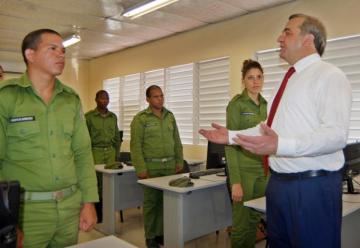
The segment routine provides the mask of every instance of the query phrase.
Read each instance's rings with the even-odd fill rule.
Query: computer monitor
[[[343,178],[345,182],[346,180],[347,186],[347,192],[344,193],[357,194],[358,192],[354,189],[353,178],[360,173],[360,142],[359,142],[357,143],[348,144],[343,150],[344,155],[345,157],[344,172],[344,176]]]
[[[226,166],[225,146],[225,145],[213,143],[209,141],[208,140],[207,152],[207,156],[206,169],[217,168],[225,168]]]

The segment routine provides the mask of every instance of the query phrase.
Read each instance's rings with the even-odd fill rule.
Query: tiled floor
[[[124,211],[124,222],[120,224],[119,217],[117,217],[118,221],[117,230],[117,236],[122,239],[132,244],[141,248],[146,248],[145,243],[143,225],[142,210],[137,208]],[[213,233],[191,241],[185,243],[185,248],[231,248],[230,238],[226,230],[220,230],[219,234]],[[95,230],[88,233],[81,232],[79,235],[79,243],[97,239],[103,237],[103,234]],[[266,242],[262,241],[257,243],[255,247],[258,248],[264,248]]]

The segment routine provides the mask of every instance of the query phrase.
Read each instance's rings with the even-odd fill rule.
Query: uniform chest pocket
[[[40,133],[40,129],[39,124],[37,121],[27,121],[23,122],[9,123],[7,129],[7,136],[10,137],[20,137],[25,138]]]
[[[240,115],[242,127],[240,128],[247,128],[255,126],[261,121],[258,115],[252,112],[241,112]]]
[[[171,121],[168,125],[168,128],[171,133],[174,129],[174,125]]]
[[[72,124],[73,123],[64,123],[63,126],[63,133],[65,137],[70,138],[72,137],[74,128]]]
[[[111,123],[107,124],[105,128],[105,133],[106,131],[107,135],[113,136],[115,133],[115,124]]]
[[[157,123],[146,123],[144,127],[145,137],[152,137],[159,136],[161,132],[160,127],[161,126]]]

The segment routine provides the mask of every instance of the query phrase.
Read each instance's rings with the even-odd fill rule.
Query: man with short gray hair
[[[213,142],[239,145],[253,153],[264,155],[265,165],[270,165],[271,174],[266,193],[266,209],[269,247],[280,248],[296,247],[303,248],[341,248],[342,196],[342,168],[344,164],[344,156],[342,150],[346,146],[349,126],[352,95],[350,84],[344,73],[334,66],[321,60],[326,43],[326,34],[325,29],[321,22],[315,18],[304,14],[296,14],[290,16],[286,25],[278,39],[280,46],[280,57],[287,61],[291,66],[277,92],[274,98],[269,103],[270,108],[267,121],[252,129],[241,131],[229,131],[223,127],[213,124],[216,130],[200,130],[200,133]]]

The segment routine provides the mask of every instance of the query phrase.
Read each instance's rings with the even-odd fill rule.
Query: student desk
[[[214,175],[203,176],[198,179],[192,179],[195,186],[183,188],[169,186],[169,181],[173,179],[181,177],[189,174],[180,174],[168,176],[139,180],[138,182],[146,186],[158,189],[163,191],[164,221],[164,246],[167,248],[180,248],[184,247],[184,242],[230,226],[232,222],[232,217],[231,204],[226,185],[226,177],[221,177]]]
[[[116,237],[111,235],[106,237],[91,241],[75,245],[67,247],[68,248],[136,248],[136,246],[132,245],[129,243]]]
[[[104,169],[105,165],[96,165],[95,167],[96,171],[101,172],[103,180],[103,190],[102,194],[103,198],[103,223],[100,223],[95,226],[96,229],[106,234],[116,234],[115,223],[116,220],[115,215],[116,211],[123,210],[130,208],[134,208],[142,205],[143,199],[143,190],[141,186],[137,183],[137,177],[133,166],[128,166],[123,163],[124,168],[120,169]]]
[[[359,233],[360,227],[360,194],[343,194],[343,210],[342,214],[343,218],[342,223],[342,243],[341,248],[349,248],[360,247],[360,237]],[[266,209],[266,204],[265,197],[251,200],[244,203],[245,206],[252,208],[260,212],[265,213]]]

